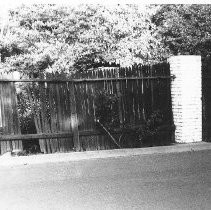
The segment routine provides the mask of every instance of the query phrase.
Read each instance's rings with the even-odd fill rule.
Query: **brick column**
[[[175,141],[180,143],[197,142],[202,141],[202,103],[201,99],[202,95],[201,86],[201,56],[183,55],[185,56],[174,56],[169,59],[170,65],[171,74],[175,75],[176,77],[171,84],[172,102],[173,114],[174,122],[176,126],[175,137]]]

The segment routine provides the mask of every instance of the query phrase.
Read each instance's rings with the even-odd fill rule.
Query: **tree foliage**
[[[159,61],[173,54],[199,54],[203,56],[210,54],[211,44],[211,5],[153,5],[142,7],[135,5],[118,5],[114,6],[96,5],[88,5],[64,6],[40,4],[41,5],[24,6],[11,10],[9,14],[10,20],[6,31],[5,29],[0,33],[4,35],[0,42],[1,64],[3,69],[13,70],[17,70],[27,75],[36,72],[49,72],[56,71],[70,73],[76,71],[81,71],[93,67],[95,63],[112,62],[116,62],[122,65],[130,65],[136,63],[147,63]]]
[[[0,43],[0,47],[1,59],[8,70],[18,70],[24,74],[28,74],[34,72],[49,72],[56,71],[68,73],[92,67],[93,63],[100,62],[120,62],[121,64],[130,65],[134,63],[139,63],[150,62],[161,59],[161,53],[158,53],[161,48],[159,44],[158,37],[154,26],[151,22],[150,16],[152,10],[149,8],[145,10],[135,5],[125,5],[113,7],[98,5],[60,6],[56,5],[41,5],[22,6],[9,12],[10,19],[7,32]]]
[[[211,50],[211,5],[191,4],[193,5],[178,5],[159,5],[159,8],[156,13],[152,17],[152,22],[156,25],[158,32],[162,37],[162,42],[164,46],[168,49],[169,55],[174,54],[199,54],[203,56],[210,54]]]

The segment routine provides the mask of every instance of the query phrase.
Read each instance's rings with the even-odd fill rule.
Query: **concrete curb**
[[[85,160],[95,159],[112,158],[124,157],[142,155],[164,154],[169,153],[176,153],[192,151],[211,150],[211,143],[203,142],[198,143],[178,144],[168,146],[151,147],[145,148],[122,149],[109,150],[91,151],[82,152],[62,153],[46,154],[26,156],[19,156],[13,157],[10,155],[4,155],[0,156],[0,166],[5,166],[26,165],[52,163],[65,162]]]

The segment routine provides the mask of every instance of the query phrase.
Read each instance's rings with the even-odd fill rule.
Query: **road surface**
[[[102,159],[84,160],[72,162],[55,163],[15,166],[1,166],[0,173],[0,210],[23,210],[27,209],[32,210],[36,209],[41,210],[70,210],[74,209],[97,210],[105,209],[112,210],[136,209],[167,210],[181,209],[188,210],[211,210],[211,154],[210,150],[204,151],[196,151],[167,154],[156,154]]]

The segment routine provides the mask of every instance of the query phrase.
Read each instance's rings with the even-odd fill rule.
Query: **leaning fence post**
[[[175,79],[172,81],[171,86],[172,102],[173,114],[174,122],[176,127],[175,134],[175,141],[181,143],[195,142],[202,141],[202,103],[201,96],[202,98],[201,77],[201,56],[189,55],[181,55],[177,56],[174,56],[169,59],[170,67],[171,74],[175,75]]]

